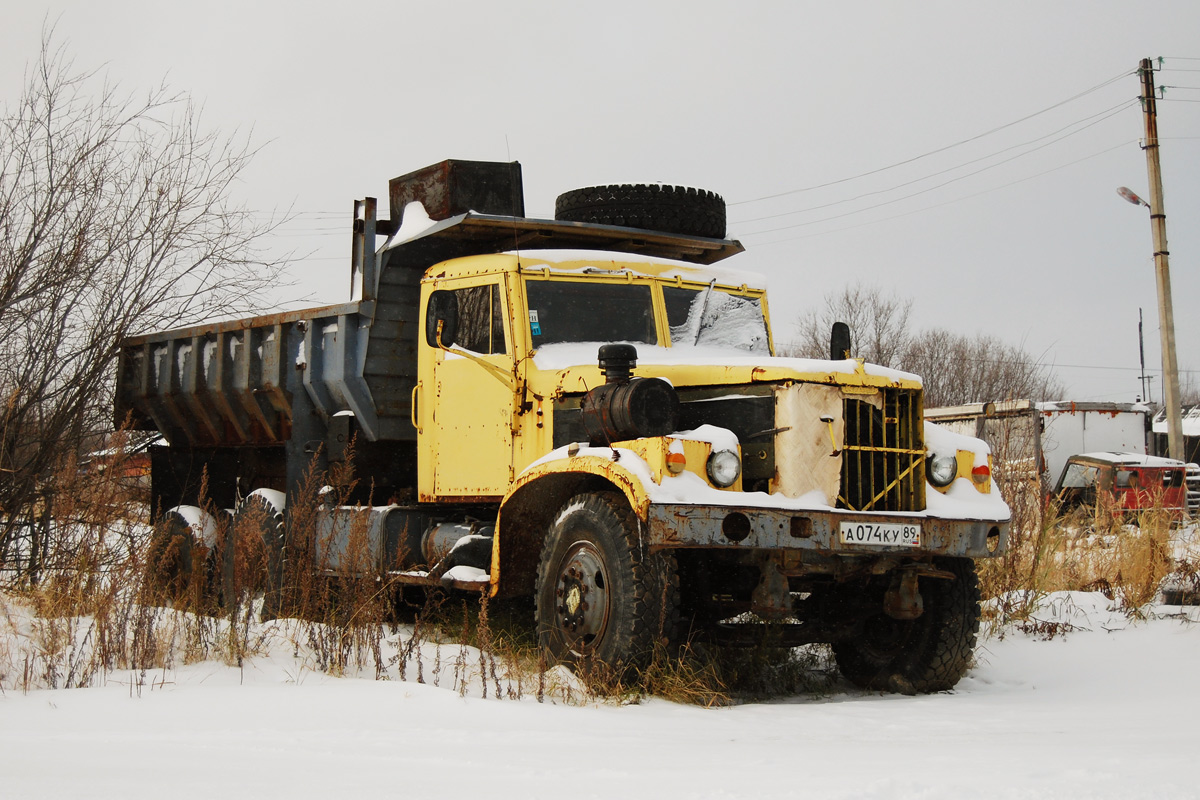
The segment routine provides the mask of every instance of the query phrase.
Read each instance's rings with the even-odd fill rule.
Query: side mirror
[[[458,306],[457,297],[452,291],[438,290],[431,294],[427,308],[426,319],[426,339],[429,346],[437,348],[448,347],[456,341],[458,318]]]
[[[836,322],[832,325],[830,344],[830,359],[836,361],[850,358],[851,348],[851,338],[849,326],[843,322]]]

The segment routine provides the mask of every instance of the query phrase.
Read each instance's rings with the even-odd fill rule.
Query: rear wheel
[[[921,578],[920,591],[925,611],[914,620],[896,620],[882,611],[886,583],[880,582],[858,588],[873,595],[864,599],[879,610],[862,620],[852,635],[832,645],[839,668],[846,678],[862,688],[912,694],[949,690],[963,677],[970,663],[978,633],[980,592],[974,562],[964,558],[935,559],[934,567],[954,573],[954,580],[931,577]]]
[[[169,601],[177,603],[188,603],[194,608],[201,610],[215,602],[219,578],[218,521],[197,506],[176,506],[165,513],[154,529],[147,553],[145,587],[153,601]]]
[[[263,617],[268,618],[277,616],[280,610],[284,574],[285,550],[284,500],[283,493],[269,490],[257,490],[241,500],[234,516],[233,533],[225,549],[223,565],[222,595],[226,605],[230,605],[261,593],[264,597]]]
[[[621,671],[648,663],[656,645],[668,646],[676,639],[679,622],[679,590],[675,557],[665,552],[651,553],[641,548],[638,535],[640,522],[622,496],[609,493],[585,493],[573,497],[559,512],[544,545],[539,566],[536,596],[536,616],[540,645],[553,660],[573,664],[598,661]]]

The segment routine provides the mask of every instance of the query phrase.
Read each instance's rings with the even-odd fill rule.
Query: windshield
[[[526,279],[526,284],[530,335],[534,350],[550,343],[621,342],[656,344],[660,341],[656,331],[652,286],[645,282]],[[751,353],[769,354],[769,341],[760,298],[735,294],[717,287],[666,285],[662,289],[669,331],[670,348],[701,347],[731,349]]]
[[[531,339],[535,348],[546,344],[566,342],[628,342],[653,344],[657,342],[655,329],[651,289],[648,284],[583,282],[579,281],[541,281],[526,281]]]
[[[1084,488],[1094,486],[1097,482],[1098,471],[1096,467],[1079,463],[1070,463],[1062,478],[1061,484],[1062,488]]]
[[[769,354],[768,337],[760,300],[756,298],[736,295],[711,287],[700,289],[669,286],[663,288],[672,347],[703,346],[730,348],[756,353]]]

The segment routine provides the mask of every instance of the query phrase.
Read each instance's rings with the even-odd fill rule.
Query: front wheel
[[[679,592],[676,559],[667,552],[651,553],[643,549],[638,535],[640,522],[622,496],[610,493],[583,493],[572,498],[557,514],[541,552],[536,593],[536,617],[540,644],[552,660],[573,664],[597,661],[619,670],[646,664],[657,645],[668,645],[676,639],[679,621]]]
[[[914,694],[948,690],[957,684],[969,666],[978,633],[980,613],[980,592],[974,561],[964,558],[935,558],[934,566],[955,574],[953,579],[931,577],[921,578],[920,589],[925,611],[914,620],[897,620],[886,615],[882,609],[886,584],[878,581],[860,589],[873,596],[859,599],[873,604],[879,610],[861,620],[852,635],[834,643],[833,648],[840,671],[850,681],[861,688]]]

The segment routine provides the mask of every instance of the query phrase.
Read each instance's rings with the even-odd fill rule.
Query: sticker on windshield
[[[537,310],[529,310],[529,319],[531,331],[531,335],[537,336],[541,334],[539,319]]]

